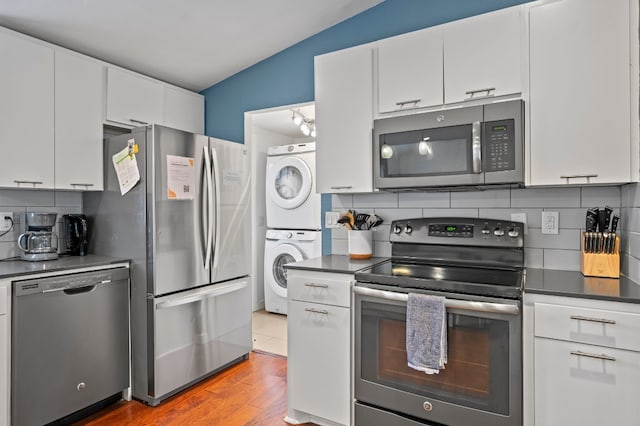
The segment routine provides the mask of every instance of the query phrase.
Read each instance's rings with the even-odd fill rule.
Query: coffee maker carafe
[[[24,232],[18,238],[18,246],[21,251],[20,255],[22,260],[33,261],[53,260],[58,258],[58,239],[53,229],[56,223],[57,213],[37,213],[32,212],[24,214],[23,227]]]
[[[84,214],[65,214],[63,216],[64,238],[66,242],[66,253],[70,255],[83,256],[87,254],[88,236],[88,230],[87,219]]]

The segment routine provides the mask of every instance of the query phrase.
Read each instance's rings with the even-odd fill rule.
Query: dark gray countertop
[[[580,271],[569,271],[534,269],[528,268],[526,272],[525,293],[540,294],[569,297],[583,298],[634,303],[640,303],[640,285],[626,277],[622,276],[618,279],[591,277],[584,277]]]
[[[284,268],[288,269],[311,270],[322,272],[347,273],[354,273],[359,270],[369,267],[386,260],[388,258],[378,257],[374,257],[364,260],[358,260],[349,258],[347,255],[327,255],[298,262],[285,264]]]
[[[0,279],[27,274],[33,274],[54,272],[72,269],[84,268],[101,266],[124,262],[128,263],[129,259],[124,259],[95,255],[88,255],[86,256],[60,256],[57,260],[33,262],[20,260],[14,260],[0,261]]]

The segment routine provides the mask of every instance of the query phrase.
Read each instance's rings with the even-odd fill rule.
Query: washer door
[[[287,276],[286,271],[283,266],[288,263],[296,262],[304,260],[304,258],[300,250],[291,244],[281,244],[274,248],[275,257],[272,263],[271,272],[273,279],[272,289],[278,296],[286,298],[287,296]]]
[[[285,157],[273,164],[267,174],[267,179],[266,186],[267,192],[275,204],[284,209],[295,209],[304,203],[308,198],[312,188],[312,175],[309,166],[301,159],[295,156]]]

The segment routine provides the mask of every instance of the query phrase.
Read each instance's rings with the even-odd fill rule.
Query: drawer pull
[[[604,360],[609,361],[616,361],[616,359],[617,358],[602,354],[596,354],[588,353],[580,351],[571,351],[570,354],[573,355],[582,357],[586,357]]]
[[[348,190],[352,188],[352,186],[331,186],[331,189],[336,190]]]
[[[413,104],[414,108],[421,100],[422,99],[411,99],[413,100],[400,101],[395,103],[395,105],[401,107],[401,108],[408,104]]]
[[[570,316],[570,319],[581,321],[595,322],[599,323],[610,324],[616,324],[616,321],[602,318],[587,317],[581,316],[574,315]]]
[[[305,308],[305,311],[313,313],[324,314],[322,315],[327,315],[330,313],[326,310],[324,310],[313,308]]]
[[[328,284],[312,283],[305,283],[305,286],[309,287],[320,288],[328,288],[329,286]]]

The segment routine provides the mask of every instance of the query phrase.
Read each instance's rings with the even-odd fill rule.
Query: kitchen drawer
[[[0,286],[0,315],[5,315],[7,312],[8,289],[8,287],[6,286]]]
[[[636,351],[640,351],[640,314],[624,312],[539,303],[535,303],[534,333],[536,337],[545,337],[562,340]]]
[[[289,269],[287,273],[287,277],[288,299],[294,300],[348,307],[350,307],[351,291],[351,283],[353,280],[353,275],[346,274],[293,270]]]

